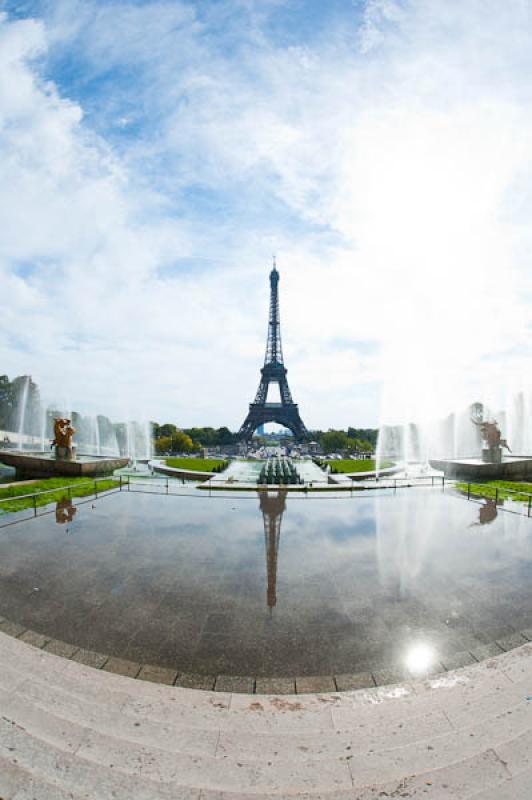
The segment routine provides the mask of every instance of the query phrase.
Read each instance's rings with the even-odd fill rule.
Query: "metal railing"
[[[114,481],[116,485],[103,490],[100,494],[114,491],[122,491],[123,487],[127,486],[129,491],[129,476],[122,476],[121,475],[116,477],[110,476],[92,479],[89,481],[71,484],[19,495],[12,495],[0,498],[0,503],[9,503],[17,501],[25,501],[31,498],[34,516],[36,516],[38,507],[37,498],[52,494],[62,493],[66,492],[67,499],[72,499],[72,490],[77,489],[90,487],[94,487],[94,496],[98,498],[98,483],[104,481]],[[87,495],[74,495],[82,497]],[[123,479],[127,477],[127,481]]]
[[[520,499],[514,502],[521,502],[526,509],[526,516],[532,517],[532,494],[518,489],[513,489],[505,487],[494,487],[484,483],[467,482],[467,489],[460,490],[461,494],[466,494],[468,500],[485,499],[494,499],[496,506],[500,500],[509,499],[504,495],[517,495],[521,498],[528,498],[524,500]],[[471,491],[472,487],[491,490],[489,494],[484,494],[480,492]],[[455,481],[460,484],[466,485],[464,481]],[[525,511],[521,512],[525,515]],[[494,491],[494,494],[490,494]]]
[[[345,477],[350,479],[353,484],[358,483],[362,484],[367,483],[373,483],[378,484],[379,488],[401,488],[401,486],[409,487],[419,485],[430,482],[431,487],[439,485],[443,487],[447,484],[454,482],[444,476],[436,475],[388,476],[377,476],[369,478],[358,478],[352,474],[346,474]]]
[[[425,486],[439,486],[443,490],[449,486],[459,491],[460,496],[465,496],[469,500],[494,499],[496,504],[512,495],[518,495],[523,506],[523,512],[512,510],[532,518],[532,494],[518,489],[494,487],[487,484],[460,481],[437,475],[420,476],[385,476],[362,480],[349,476],[351,483],[344,486],[343,493],[376,489],[393,490]],[[119,475],[115,477],[109,476],[19,495],[14,495],[0,498],[0,504],[31,499],[33,516],[37,516],[38,503],[37,499],[49,495],[61,493],[69,499],[75,496],[81,499],[87,495],[72,495],[74,490],[92,487],[94,491],[88,494],[89,498],[122,490],[163,495],[173,495],[182,494],[182,485],[197,482],[160,475],[149,480],[128,476]],[[116,485],[99,491],[98,484],[114,480]],[[302,494],[307,494],[308,486],[304,484],[292,488]],[[329,485],[329,491],[333,494],[336,488],[341,491],[341,483],[337,486]],[[489,494],[474,491],[474,488],[491,490]],[[272,490],[274,486],[261,485],[260,489]],[[207,486],[211,485],[211,480],[202,482]],[[151,486],[150,492],[141,487]],[[461,484],[464,488],[457,487],[456,483]]]

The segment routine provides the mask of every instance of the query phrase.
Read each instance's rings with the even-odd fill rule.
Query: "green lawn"
[[[497,489],[499,499],[510,499],[522,502],[528,502],[529,497],[532,493],[532,483],[496,480],[494,481],[488,481],[483,484],[470,483],[470,494],[485,497],[495,497]],[[456,488],[464,492],[468,492],[468,484],[463,482],[456,482]],[[509,489],[514,491],[505,491]]]
[[[35,504],[40,507],[63,499],[69,496],[76,497],[94,494],[94,480],[90,478],[64,477],[66,478],[52,478],[39,480],[23,485],[15,485],[5,488],[0,488],[0,499],[14,497],[21,497],[16,500],[0,502],[0,514],[34,507],[34,501],[32,497],[22,497],[36,492],[53,489],[58,490],[35,497]],[[116,477],[97,481],[98,493],[120,486]],[[70,492],[64,487],[71,486]]]
[[[376,462],[372,459],[339,459],[337,460],[326,460],[325,463],[330,464],[332,472],[342,473],[363,472],[376,471]],[[390,462],[386,462],[381,465],[382,469],[390,465]]]
[[[171,457],[165,459],[167,465],[174,468],[194,471],[213,472],[216,468],[220,468],[227,463],[224,459],[212,459]]]

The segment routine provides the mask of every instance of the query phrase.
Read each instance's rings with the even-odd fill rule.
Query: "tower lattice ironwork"
[[[267,344],[264,365],[261,369],[261,377],[258,389],[254,400],[250,405],[248,414],[239,432],[242,439],[250,439],[257,428],[268,422],[275,422],[287,428],[299,439],[303,438],[307,432],[304,424],[300,416],[297,404],[293,402],[287,379],[287,370],[284,365],[281,340],[278,287],[279,279],[279,273],[274,262],[273,268],[270,274],[270,301]],[[273,383],[279,386],[280,402],[267,402],[269,386]]]

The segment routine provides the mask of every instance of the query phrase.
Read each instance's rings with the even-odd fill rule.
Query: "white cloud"
[[[389,2],[368,2],[362,27],[326,32],[311,44],[281,46],[266,35],[265,18],[241,7],[241,22],[217,28],[208,13],[200,19],[189,4],[58,3],[44,20],[3,21],[0,30],[0,151],[0,274],[5,298],[0,330],[3,370],[13,374],[31,371],[48,394],[64,392],[75,406],[118,416],[137,413],[178,422],[238,425],[255,391],[266,331],[267,273],[271,252],[279,252],[283,335],[290,382],[306,423],[315,426],[377,423],[376,384],[384,380],[383,416],[417,416],[476,398],[489,384],[518,386],[531,350],[530,195],[532,118],[527,77],[531,66],[529,2],[491,3]],[[46,64],[75,47],[88,82],[107,75],[102,88],[75,98],[44,77]],[[217,193],[217,206],[202,210],[188,188]],[[217,22],[237,6],[225,2],[212,10]],[[138,133],[114,140],[112,130],[137,126]],[[382,346],[383,357],[356,345],[370,340]],[[179,268],[180,259],[190,258],[203,269]],[[338,348],[338,339],[352,341],[352,347]]]

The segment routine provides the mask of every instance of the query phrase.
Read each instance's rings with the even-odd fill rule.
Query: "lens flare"
[[[419,643],[410,647],[406,655],[405,664],[408,670],[414,675],[419,675],[424,673],[436,662],[436,655],[434,650],[430,645],[423,643]]]

